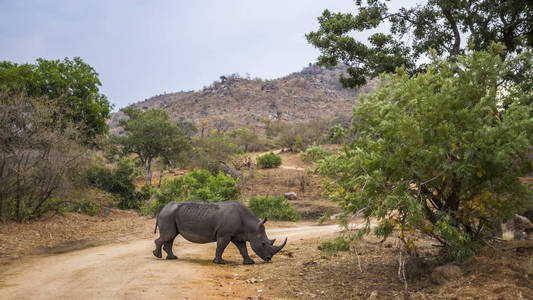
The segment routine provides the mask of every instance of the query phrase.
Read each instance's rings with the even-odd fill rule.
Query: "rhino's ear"
[[[261,224],[265,224],[267,220],[267,218],[266,216],[262,222],[261,220]]]

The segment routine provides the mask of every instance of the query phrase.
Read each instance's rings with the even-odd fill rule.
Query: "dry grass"
[[[316,248],[321,239],[305,240],[301,244],[288,247],[287,251],[291,256],[284,255],[276,258],[282,263],[274,265],[266,264],[252,270],[249,276],[264,279],[263,285],[269,287],[263,295],[266,299],[274,298],[293,299],[368,299],[372,293],[380,299],[401,299],[405,297],[403,284],[398,278],[398,250],[394,242],[379,243],[376,237],[369,237],[355,245],[361,261],[362,272],[360,271],[357,259],[353,252],[341,252],[332,256],[325,255]],[[429,240],[422,240],[420,247],[421,256],[425,259],[425,263],[416,268],[407,265],[411,278],[408,283],[409,299],[533,299],[533,277],[527,270],[532,267],[526,262],[533,261],[533,249],[525,250],[499,251],[491,249],[484,249],[474,258],[460,265],[463,275],[459,280],[441,285],[432,284],[429,277],[433,268],[438,264],[438,253]]]
[[[291,205],[301,214],[304,219],[317,219],[325,213],[330,212],[334,213],[339,211],[337,204],[328,201],[323,189],[321,176],[306,173],[305,168],[314,169],[313,164],[302,162],[298,153],[281,153],[275,151],[281,155],[283,164],[281,167],[273,169],[255,169],[252,174],[247,170],[243,172],[243,178],[240,183],[241,191],[242,192],[241,199],[246,202],[253,196],[275,196],[282,195],[287,192],[295,192],[298,198],[295,200],[291,200]],[[254,157],[263,153],[258,153],[251,156]]]
[[[8,222],[0,225],[0,265],[12,263],[19,258],[31,255],[61,253],[93,246],[148,237],[153,230],[155,223],[154,219],[139,217],[137,212],[131,210],[103,209],[100,215],[92,216],[75,213],[68,213],[62,216],[56,216],[50,219],[23,223]]]

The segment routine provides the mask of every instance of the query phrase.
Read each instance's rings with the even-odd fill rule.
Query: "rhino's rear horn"
[[[271,246],[273,246],[276,239],[272,239],[271,241],[269,238],[269,242]]]
[[[275,255],[277,253],[281,250],[282,250],[285,245],[286,245],[287,239],[286,237],[284,243],[280,246],[273,246],[274,252],[273,254]]]

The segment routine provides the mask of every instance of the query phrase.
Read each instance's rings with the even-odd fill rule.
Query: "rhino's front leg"
[[[217,237],[217,242],[216,255],[213,261],[214,263],[221,264],[225,264],[225,262],[222,258],[222,255],[225,249],[229,243],[230,241],[230,239],[225,237],[219,237],[218,239]]]
[[[243,258],[243,264],[247,265],[248,264],[254,264],[255,262],[249,257],[246,245],[246,242],[237,242],[233,241],[233,242],[239,250],[239,251]]]

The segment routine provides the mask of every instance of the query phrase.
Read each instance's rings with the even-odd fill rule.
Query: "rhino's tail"
[[[154,230],[154,235],[157,231],[158,223],[158,214],[156,217],[156,222]]]

